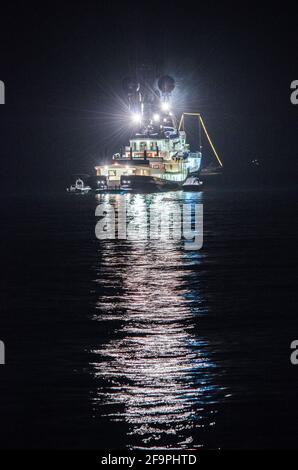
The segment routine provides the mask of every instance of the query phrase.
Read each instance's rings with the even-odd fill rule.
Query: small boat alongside
[[[85,187],[85,185],[84,181],[80,178],[78,178],[75,182],[75,184],[67,188],[67,192],[71,193],[72,194],[79,194],[83,195],[84,194],[88,194],[92,189],[91,187],[87,185]]]
[[[127,175],[121,175],[120,178],[120,190],[123,191],[130,191],[134,188],[132,188],[132,183],[131,178]]]
[[[202,190],[203,182],[196,176],[189,176],[182,185],[183,192],[184,191],[191,192],[189,191],[195,192],[200,191]]]
[[[102,176],[104,175],[97,177],[96,180],[95,186],[92,185],[92,182],[90,185],[95,192],[98,193],[109,190],[108,189],[108,184],[106,176]]]

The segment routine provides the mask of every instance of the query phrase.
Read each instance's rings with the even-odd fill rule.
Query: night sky
[[[293,182],[297,168],[297,137],[298,107],[290,104],[290,83],[298,77],[297,58],[298,46],[295,14],[282,2],[279,7],[255,7],[250,3],[233,8],[198,5],[196,11],[191,4],[170,2],[129,4],[118,6],[113,2],[67,2],[56,4],[35,6],[27,2],[1,7],[0,56],[0,78],[6,84],[6,104],[0,107],[0,147],[2,184],[13,191],[63,190],[72,174],[83,172],[92,174],[94,165],[119,150],[120,145],[126,143],[130,130],[125,128],[126,110],[121,84],[123,78],[134,73],[135,69],[143,64],[148,64],[162,73],[168,73],[176,79],[177,86],[173,99],[175,111],[201,111],[227,171],[235,171],[243,177],[251,160],[258,157],[265,175],[274,182],[278,178],[287,184]],[[191,144],[195,147],[195,137],[191,132],[189,137]]]

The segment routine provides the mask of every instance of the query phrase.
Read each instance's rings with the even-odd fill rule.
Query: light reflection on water
[[[94,414],[106,415],[112,421],[127,423],[129,430],[127,438],[128,448],[196,448],[204,445],[204,430],[216,425],[217,404],[223,397],[225,392],[218,382],[220,378],[218,370],[210,355],[211,345],[199,327],[200,316],[208,314],[204,305],[199,283],[195,289],[189,282],[192,264],[201,264],[204,256],[199,252],[189,252],[182,250],[180,242],[174,241],[164,242],[153,240],[145,242],[116,240],[101,242],[101,260],[96,269],[96,283],[99,293],[94,320],[103,323],[105,329],[110,332],[106,342],[92,352],[94,359],[92,365],[95,377],[98,381],[97,395],[93,399]],[[148,201],[158,199],[165,212],[169,195],[160,195],[151,196],[127,196],[131,204],[148,206]],[[105,196],[105,201],[117,204],[120,196]],[[197,202],[201,202],[201,196],[196,194]]]

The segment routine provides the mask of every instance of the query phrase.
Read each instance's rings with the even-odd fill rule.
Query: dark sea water
[[[153,195],[129,195],[129,203],[148,208],[151,201],[157,201],[163,211],[170,202],[204,204],[204,241],[202,250],[185,250],[180,240],[163,241],[99,240],[95,238],[95,208],[99,201],[93,197],[45,196],[40,197],[4,198],[1,202],[1,247],[0,338],[6,345],[6,366],[0,366],[0,448],[150,448],[265,448],[297,446],[298,392],[298,367],[290,364],[290,343],[298,338],[295,209],[294,191],[281,189],[220,189],[197,194],[176,192]],[[117,205],[119,196],[109,195],[104,200]]]

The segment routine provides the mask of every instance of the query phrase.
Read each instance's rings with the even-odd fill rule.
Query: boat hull
[[[182,187],[183,191],[188,192],[201,192],[203,189],[202,185],[195,186],[189,185],[187,185]]]

